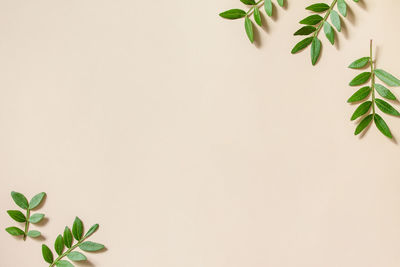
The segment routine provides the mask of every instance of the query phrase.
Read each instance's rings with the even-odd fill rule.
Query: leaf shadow
[[[347,9],[347,17],[346,15],[347,21],[348,21],[352,24],[355,25],[357,24],[356,17],[354,12],[350,6],[348,4]]]
[[[90,260],[86,260],[86,261],[75,262],[73,263],[77,266],[86,266],[90,267],[91,266],[95,266]]]

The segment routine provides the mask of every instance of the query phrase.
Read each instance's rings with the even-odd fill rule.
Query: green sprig
[[[272,0],[239,0],[246,5],[250,7],[247,12],[241,9],[231,9],[226,11],[219,14],[222,18],[232,20],[244,18],[245,31],[250,42],[253,43],[254,41],[254,28],[251,18],[252,14],[255,22],[261,27],[263,26],[262,16],[261,18],[260,9],[263,5],[266,13],[269,17],[273,17],[273,5]],[[285,0],[277,0],[278,3],[282,8],[285,4]]]
[[[391,100],[397,100],[394,94],[387,88],[383,85],[376,83],[376,78],[377,78],[389,86],[400,86],[400,80],[389,73],[381,69],[376,69],[375,66],[373,56],[373,45],[371,39],[370,44],[370,56],[358,59],[350,64],[349,68],[356,69],[362,69],[370,66],[370,72],[364,72],[358,75],[350,82],[350,86],[359,86],[371,81],[371,85],[363,87],[351,96],[348,100],[349,103],[361,102],[361,103],[352,115],[351,120],[353,121],[361,117],[361,119],[355,131],[355,135],[359,135],[363,131],[371,124],[372,120],[380,132],[388,138],[393,138],[392,134],[388,126],[382,117],[377,112],[377,108],[384,113],[395,116],[400,117],[400,113],[386,101],[377,97],[377,94],[386,99]],[[368,99],[371,94],[371,100]]]
[[[9,227],[5,230],[10,234],[14,236],[22,236],[24,241],[25,241],[28,236],[32,238],[36,238],[41,236],[40,232],[36,230],[29,230],[30,224],[36,224],[43,220],[45,215],[41,213],[32,214],[32,210],[36,209],[42,202],[46,195],[47,194],[43,192],[36,195],[28,202],[27,198],[22,194],[14,191],[10,193],[16,205],[17,205],[27,212],[25,214],[18,210],[8,210],[7,212],[11,218],[20,223],[24,223],[24,231],[18,227]]]
[[[341,30],[341,21],[339,13],[343,16],[347,17],[347,5],[345,0],[333,0],[333,2],[329,5],[325,3],[316,3],[305,8],[308,10],[315,13],[305,18],[298,23],[305,25],[294,33],[295,36],[305,36],[310,35],[310,36],[302,40],[295,45],[291,52],[293,54],[298,53],[310,45],[311,45],[311,62],[313,66],[317,63],[320,56],[321,48],[321,42],[318,37],[321,30],[323,29],[326,37],[333,46],[335,42],[335,30],[328,21],[330,17],[331,22],[339,33]],[[333,9],[337,6],[338,12]],[[355,2],[359,2],[359,0],[352,0]],[[323,18],[321,14],[325,13]]]
[[[42,254],[45,261],[50,264],[49,267],[57,266],[58,267],[71,267],[75,266],[69,261],[77,262],[87,260],[86,256],[82,253],[78,251],[74,251],[78,248],[86,252],[94,252],[102,250],[105,248],[104,245],[86,240],[98,230],[99,226],[98,224],[93,225],[87,232],[84,236],[84,227],[82,221],[77,217],[76,217],[72,227],[72,232],[69,227],[65,227],[64,232],[57,237],[54,244],[54,249],[58,256],[57,258],[54,258],[54,255],[52,251],[47,245],[43,244],[42,247]],[[67,257],[70,261],[63,259]],[[76,242],[74,245],[74,240]]]

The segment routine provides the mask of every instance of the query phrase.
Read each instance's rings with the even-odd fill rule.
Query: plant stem
[[[251,7],[246,14],[246,16],[248,16],[252,15],[253,11],[254,13],[254,8],[258,6],[260,3],[264,2],[264,0],[258,0],[260,1],[256,2],[256,4]]]
[[[30,210],[28,207],[26,216],[25,229],[23,239],[25,242],[26,240],[29,228],[30,211]]]
[[[371,81],[372,99],[372,103],[373,117],[375,117],[375,75],[374,68],[373,51],[373,41],[371,38],[370,43],[370,57],[371,75]]]
[[[65,252],[58,257],[56,259],[49,267],[53,267],[56,266],[56,265],[60,260],[66,256],[75,249],[83,242],[89,237],[83,237],[83,238],[70,248]]]
[[[313,36],[314,38],[317,37],[322,28],[324,24],[327,20],[329,17],[331,12],[335,6],[338,0],[334,0],[327,11],[323,19],[318,26],[316,31],[315,32]]]

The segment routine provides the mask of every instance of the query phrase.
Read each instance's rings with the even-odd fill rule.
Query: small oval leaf
[[[395,116],[400,116],[400,113],[388,103],[385,101],[381,99],[375,99],[376,104],[379,109],[383,112],[387,114],[389,114]]]
[[[81,220],[77,217],[76,217],[75,221],[74,221],[72,229],[72,233],[76,240],[80,241],[82,237],[83,233],[83,224]]]
[[[371,114],[367,116],[360,122],[355,131],[355,135],[358,135],[359,134],[366,129],[371,122],[373,118],[373,115]]]
[[[24,231],[16,227],[9,227],[5,229],[7,230],[6,231],[10,234],[14,236],[23,236],[25,234]]]
[[[316,15],[311,15],[307,17],[299,22],[300,24],[311,25],[315,25],[322,21],[323,19],[320,15],[314,14]]]
[[[52,252],[47,246],[43,244],[42,247],[42,254],[44,259],[47,263],[52,264],[54,260],[54,257]]]
[[[370,109],[372,105],[372,103],[371,101],[367,101],[363,103],[356,109],[351,118],[351,121],[353,121],[367,113]]]
[[[374,72],[379,79],[385,83],[390,86],[400,86],[400,80],[395,77],[391,74],[381,69],[376,69]]]
[[[55,241],[54,248],[57,254],[60,255],[63,253],[64,249],[64,243],[62,235],[58,235],[58,236]]]
[[[16,210],[8,210],[7,212],[11,218],[18,222],[22,222],[20,223],[26,222],[26,218],[24,214],[20,211]]]
[[[219,14],[222,18],[234,20],[234,19],[238,19],[242,18],[246,16],[246,12],[244,10],[238,9],[233,9],[226,11]]]
[[[25,210],[27,210],[29,207],[28,201],[24,195],[20,193],[16,192],[12,191],[14,192],[11,192],[11,195],[15,203],[21,208]]]
[[[314,38],[313,39],[311,49],[311,57],[312,65],[315,65],[317,62],[319,58],[321,49],[321,41],[316,37]]]
[[[392,137],[391,131],[390,130],[388,126],[381,116],[380,116],[377,114],[375,114],[374,120],[375,124],[381,133],[385,135],[387,137],[391,139]]]
[[[369,80],[371,76],[371,72],[363,72],[357,76],[351,81],[349,85],[352,86],[357,86],[363,84],[364,84],[369,81]]]
[[[375,88],[378,93],[378,94],[387,99],[392,100],[396,100],[396,96],[388,89],[384,86],[380,84],[375,84]]]
[[[360,69],[366,67],[370,62],[370,58],[368,57],[364,57],[359,59],[358,59],[350,64],[349,67],[349,68],[356,69]]]
[[[29,223],[30,222],[34,224],[38,223],[43,220],[43,219],[45,215],[40,213],[35,213],[37,214],[33,214],[29,219]]]
[[[360,89],[355,93],[348,99],[348,103],[352,103],[360,101],[368,97],[371,92],[371,87],[367,86]]]
[[[68,254],[67,255],[68,259],[72,261],[86,261],[87,259],[85,255],[81,253],[76,251],[73,251]]]
[[[291,53],[294,54],[304,49],[309,46],[312,42],[314,38],[313,37],[309,37],[307,38],[306,38],[296,44],[292,50]]]
[[[27,235],[30,237],[35,238],[39,237],[41,236],[41,232],[40,232],[36,230],[33,230],[29,231]]]
[[[71,248],[73,240],[72,232],[71,231],[69,227],[65,227],[63,238],[65,246],[68,248]]]
[[[104,245],[97,243],[89,241],[86,241],[79,245],[79,248],[84,251],[89,252],[93,252],[98,251],[104,249]]]
[[[32,209],[33,209],[40,205],[46,195],[46,194],[47,193],[44,192],[40,193],[34,196],[31,200],[29,204],[29,208]]]

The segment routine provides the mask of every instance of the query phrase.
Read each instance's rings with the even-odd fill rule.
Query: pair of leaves
[[[262,15],[261,17],[260,7],[263,1],[264,10],[270,18],[273,14],[273,5],[272,0],[261,0],[256,2],[255,0],[240,0],[243,4],[251,6],[251,8],[247,12],[241,9],[231,9],[221,13],[219,15],[223,18],[232,20],[244,18],[244,23],[246,34],[251,43],[255,42],[254,41],[254,34],[253,23],[249,16],[253,15],[254,20],[259,26],[263,26]],[[277,0],[278,4],[282,7],[285,5],[284,0]]]
[[[8,210],[7,212],[10,217],[17,222],[25,224],[25,229],[29,229],[30,223],[35,224],[39,223],[43,219],[45,215],[41,213],[38,213],[31,215],[31,211],[39,206],[42,202],[46,195],[44,192],[40,193],[36,195],[28,202],[27,198],[22,194],[18,192],[11,192],[11,196],[14,201],[16,205],[25,210],[27,215],[24,215],[21,211],[17,210]],[[34,238],[38,237],[42,234],[40,232],[35,230],[25,231],[17,227],[9,227],[5,229],[8,233],[14,236],[23,236],[25,240],[27,236]]]
[[[89,241],[84,241],[96,232],[99,227],[98,224],[93,225],[87,232],[84,236],[84,227],[82,221],[76,216],[72,228],[72,232],[69,227],[65,227],[63,235],[60,234],[56,239],[54,245],[54,249],[58,256],[55,260],[54,255],[52,251],[49,247],[44,244],[42,246],[42,254],[45,261],[53,266],[61,267],[65,266],[68,267],[75,266],[66,260],[62,259],[66,257],[71,261],[83,261],[87,260],[86,256],[82,253],[74,250],[79,247],[83,251],[88,252],[92,252],[99,251],[104,249],[104,245],[97,243]],[[77,243],[73,245],[75,239]],[[65,247],[67,249],[65,252]]]
[[[333,9],[336,4],[340,13],[345,17],[347,16],[347,5],[345,0],[334,0],[330,6],[325,3],[317,3],[307,7],[305,9],[318,14],[310,15],[303,19],[298,23],[305,25],[294,33],[295,36],[306,36],[312,34],[312,37],[307,37],[299,42],[295,45],[291,52],[293,54],[300,52],[311,44],[311,62],[313,66],[317,63],[320,56],[321,48],[321,42],[318,37],[319,33],[323,29],[326,37],[332,45],[335,43],[335,30],[327,20],[330,18],[331,22],[338,32],[342,31],[341,30],[341,21],[339,13]],[[320,13],[325,13],[324,17],[321,16]],[[358,0],[353,0],[354,2],[358,2]]]
[[[351,118],[352,121],[366,115],[360,122],[356,128],[355,135],[357,135],[364,131],[371,123],[373,121],[380,132],[389,138],[393,137],[391,132],[386,122],[375,110],[375,106],[384,113],[395,116],[400,116],[400,113],[390,104],[384,100],[375,97],[375,91],[383,98],[390,100],[397,100],[396,96],[387,88],[383,85],[375,82],[375,77],[376,77],[389,86],[400,86],[400,80],[384,70],[380,69],[374,69],[372,57],[363,57],[350,64],[349,68],[356,69],[361,69],[367,67],[371,67],[371,72],[364,72],[358,75],[350,82],[350,86],[358,86],[366,83],[372,79],[371,86],[367,86],[363,87],[353,94],[348,100],[349,103],[354,103],[364,101],[364,102],[360,104],[354,112]],[[372,99],[365,101],[365,100],[372,92]],[[373,114],[368,114],[372,107],[373,111]]]

